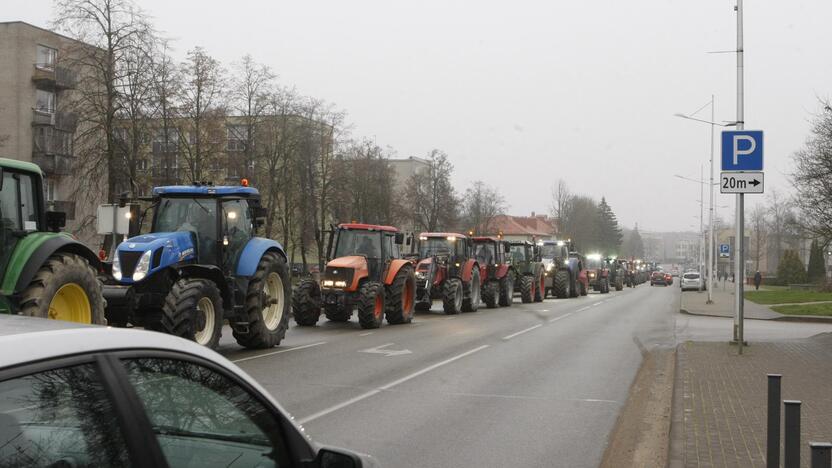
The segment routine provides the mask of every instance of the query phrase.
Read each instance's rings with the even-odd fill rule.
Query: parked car
[[[670,273],[663,273],[665,274],[665,278],[667,282],[668,285],[672,285],[674,280],[673,279],[673,275]]]
[[[667,276],[662,272],[658,271],[654,271],[651,275],[650,280],[650,285],[653,286],[659,284],[663,286],[668,286]]]
[[[348,467],[375,466],[373,459],[344,450],[319,447],[307,437],[273,398],[250,377],[222,356],[191,341],[169,335],[139,330],[119,329],[19,316],[0,315],[0,466],[135,466],[140,467],[195,466],[275,467],[280,466]]]
[[[680,286],[682,291],[689,290],[699,290],[700,288],[705,289],[705,285],[703,284],[703,280],[698,272],[690,271],[683,274],[680,280]]]

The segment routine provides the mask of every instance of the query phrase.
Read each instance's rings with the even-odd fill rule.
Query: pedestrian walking
[[[762,280],[761,274],[759,270],[758,269],[755,273],[753,281],[755,286],[755,290],[758,290]]]

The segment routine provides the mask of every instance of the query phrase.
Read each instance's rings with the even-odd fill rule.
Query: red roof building
[[[529,216],[498,215],[489,224],[489,232],[482,234],[491,235],[495,235],[502,234],[505,239],[510,240],[527,240],[531,241],[540,240],[554,240],[558,232],[555,220],[544,214],[535,214],[534,212]]]

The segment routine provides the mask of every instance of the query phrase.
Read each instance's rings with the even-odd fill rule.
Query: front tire
[[[486,304],[487,308],[496,308],[498,305],[498,296],[499,292],[497,280],[489,280],[483,285],[482,292],[482,298],[484,303]]]
[[[545,282],[545,274],[541,271],[539,274],[539,278],[536,283],[538,288],[535,288],[534,299],[533,297],[534,302],[542,302],[545,298],[546,293]]]
[[[167,295],[163,306],[161,320],[153,328],[158,331],[185,338],[212,349],[216,348],[220,339],[223,320],[223,304],[219,289],[211,280],[196,278],[183,278],[175,282]]]
[[[443,309],[446,315],[452,315],[459,314],[461,311],[463,303],[463,288],[460,280],[453,278],[445,280],[443,287]]]
[[[388,324],[402,324],[411,322],[415,311],[415,297],[416,289],[415,276],[410,266],[403,266],[397,273],[392,283],[385,288],[385,313]]]
[[[554,293],[557,298],[566,298],[571,296],[570,280],[569,276],[569,272],[565,270],[558,270],[555,275],[554,282]]]
[[[106,325],[104,306],[101,284],[97,279],[95,271],[85,258],[75,254],[58,252],[49,257],[37,272],[31,282],[22,292],[20,303],[20,314],[28,316],[69,321],[81,323]]]
[[[463,291],[464,297],[462,305],[462,312],[477,312],[481,298],[481,286],[479,269],[475,267],[472,271],[471,279],[467,284],[463,283]]]
[[[291,288],[287,265],[281,256],[274,252],[266,252],[261,259],[255,272],[249,283],[246,296],[245,309],[245,317],[248,322],[247,332],[238,331],[233,329],[232,333],[238,344],[244,347],[252,349],[263,349],[278,346],[284,337],[289,325]]]
[[[533,277],[529,275],[523,275],[520,280],[520,287],[521,299],[522,303],[529,303],[533,302],[534,298],[534,286],[535,282]]]
[[[357,301],[357,313],[360,326],[365,329],[375,329],[381,326],[384,318],[385,306],[384,287],[381,283],[375,282],[366,282],[361,287],[359,291],[359,297]]]
[[[318,282],[312,279],[304,279],[295,289],[292,298],[292,303],[294,319],[297,325],[302,326],[314,326],[318,322],[321,312],[321,292]]]
[[[503,307],[510,307],[513,302],[513,294],[514,290],[512,273],[508,272],[500,281],[499,286],[499,305]]]

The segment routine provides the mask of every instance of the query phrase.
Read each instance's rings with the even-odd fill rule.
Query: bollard
[[[810,468],[832,468],[832,443],[810,442],[811,458]]]
[[[784,468],[800,468],[800,411],[801,401],[795,400],[784,400],[783,402],[785,407],[784,416]]]
[[[781,374],[768,374],[768,404],[767,427],[767,451],[766,468],[779,468],[780,456],[780,411],[781,389]]]

